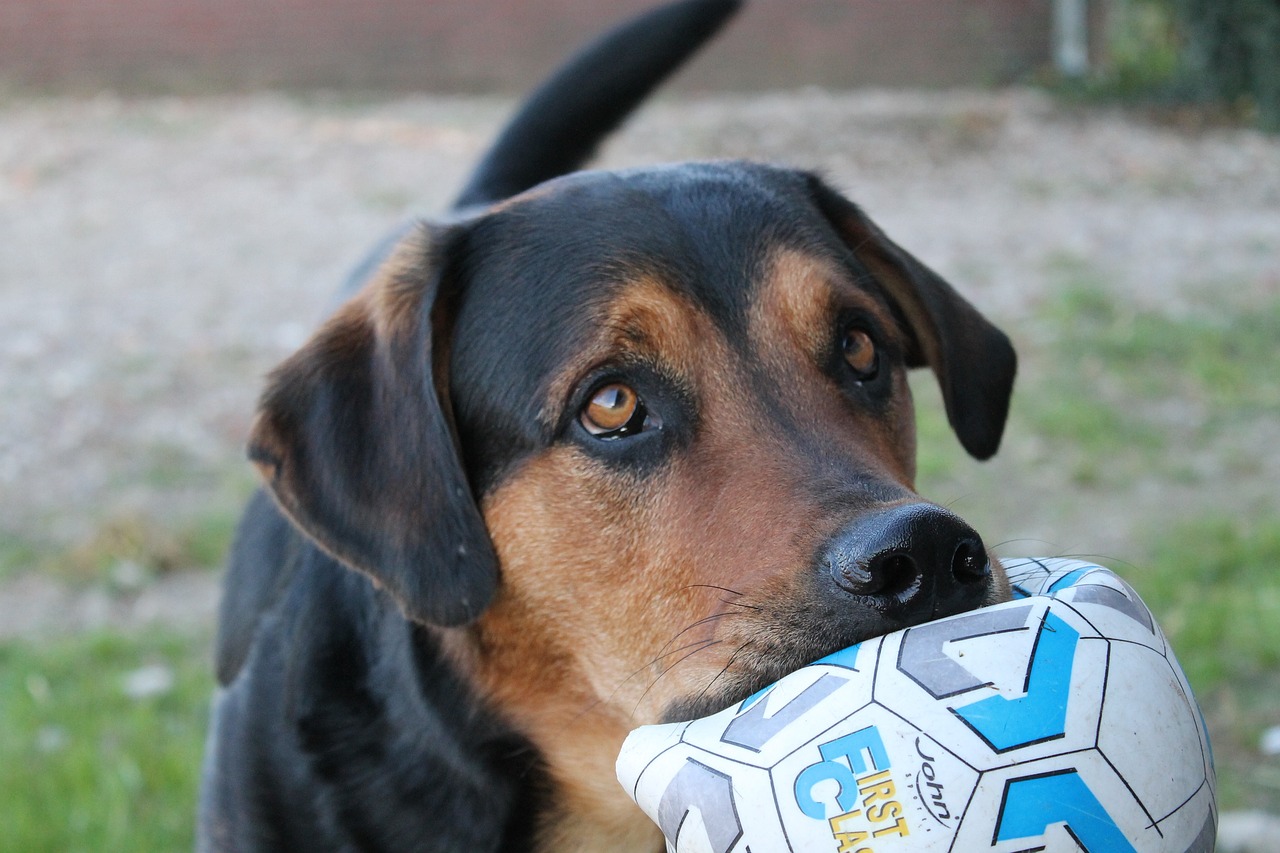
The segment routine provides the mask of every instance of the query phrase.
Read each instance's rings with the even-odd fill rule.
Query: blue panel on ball
[[[861,644],[859,643],[833,653],[815,662],[813,665],[830,665],[839,666],[848,669],[857,671],[856,660]]]
[[[1032,593],[1021,586],[1017,584],[1011,584],[1011,594],[1013,600],[1023,599],[1031,597]]]
[[[1055,614],[1048,613],[1040,629],[1029,665],[1025,695],[1011,700],[998,694],[952,710],[964,720],[996,751],[1000,752],[1064,736],[1074,657],[1079,633]]]
[[[1007,781],[993,844],[1014,839],[1041,838],[1052,824],[1063,823],[1086,850],[1102,853],[1134,853],[1134,849],[1103,806],[1075,770],[1071,769],[1055,774]]]
[[[1055,581],[1045,592],[1045,594],[1051,594],[1064,588],[1072,586],[1081,578],[1085,575],[1091,572],[1096,571],[1098,567],[1091,566],[1072,571]]]

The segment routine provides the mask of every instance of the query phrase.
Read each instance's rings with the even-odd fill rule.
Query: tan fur
[[[776,249],[770,257],[769,272],[760,288],[751,316],[751,335],[758,351],[782,374],[805,375],[810,381],[798,385],[795,403],[797,410],[810,409],[809,425],[819,432],[831,429],[830,421],[842,422],[846,431],[851,418],[856,424],[856,433],[865,442],[863,460],[884,465],[881,474],[912,489],[915,475],[915,428],[910,389],[902,372],[894,377],[893,410],[883,422],[839,404],[839,392],[816,373],[837,333],[836,319],[843,310],[857,310],[875,319],[883,333],[894,336],[887,343],[900,348],[905,344],[897,335],[897,325],[883,304],[868,294],[861,283],[852,281],[848,273],[828,260],[789,249]]]
[[[607,360],[630,356],[647,358],[655,356],[677,376],[689,378],[697,371],[699,362],[704,361],[700,349],[707,335],[713,329],[708,318],[701,317],[691,304],[652,275],[626,279],[620,295],[606,306],[598,318],[595,337],[580,342],[573,362],[566,366],[547,391],[547,401],[543,408],[543,420],[551,424],[580,380],[588,373]]]

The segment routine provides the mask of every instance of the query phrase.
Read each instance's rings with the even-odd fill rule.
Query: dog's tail
[[[655,88],[708,40],[742,6],[742,0],[681,0],[644,13],[596,39],[566,63],[533,92],[495,141],[455,203],[455,208],[496,201],[514,195],[541,182],[576,169],[593,154],[598,144]]]

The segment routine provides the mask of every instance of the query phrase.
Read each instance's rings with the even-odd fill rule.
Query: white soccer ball
[[[1014,586],[1016,600],[871,639],[796,671],[736,706],[692,722],[638,728],[627,738],[617,763],[618,777],[629,794],[661,828],[673,853],[818,853],[1085,851],[1089,853],[1212,853],[1218,816],[1212,758],[1203,720],[1179,664],[1147,608],[1126,583],[1106,568],[1069,559],[1003,560]]]

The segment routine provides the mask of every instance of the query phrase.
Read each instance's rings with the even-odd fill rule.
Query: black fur
[[[274,604],[257,622],[252,651],[219,698],[204,775],[199,849],[246,851],[392,851],[527,851],[528,825],[520,818],[537,812],[536,758],[526,744],[477,706],[464,684],[442,659],[425,629],[401,617],[397,606],[363,579],[289,533],[273,536],[294,553],[284,565]],[[228,578],[229,595],[234,597],[238,580],[250,583],[265,570],[237,561]],[[275,524],[269,512],[248,515],[242,533],[250,539],[261,533],[255,527]]]

